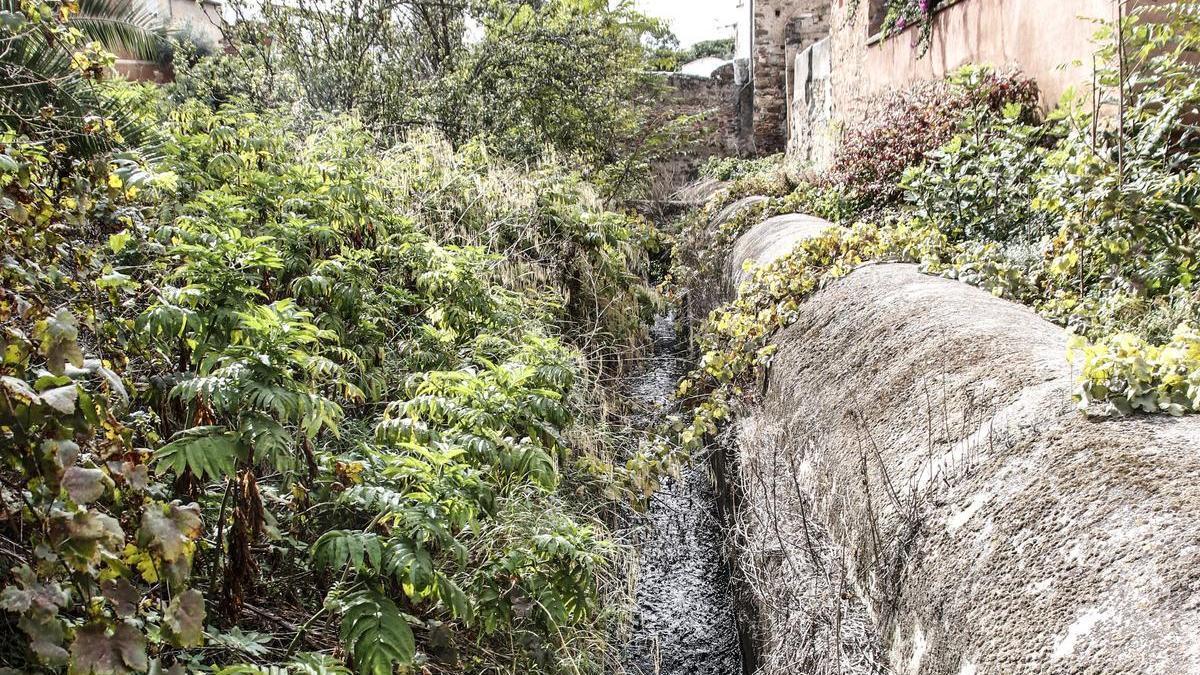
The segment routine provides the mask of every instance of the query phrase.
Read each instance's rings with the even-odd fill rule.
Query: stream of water
[[[683,469],[678,480],[668,479],[652,498],[638,542],[639,572],[636,589],[637,612],[632,641],[626,646],[626,669],[633,675],[741,675],[741,662],[715,492],[704,465],[698,462]],[[666,409],[677,381],[689,370],[686,349],[677,336],[674,316],[659,316],[652,327],[653,349],[644,369],[633,377],[629,393],[640,409],[634,424],[648,430]]]

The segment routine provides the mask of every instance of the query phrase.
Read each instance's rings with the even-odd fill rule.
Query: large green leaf
[[[313,544],[312,553],[314,561],[318,567],[336,570],[340,570],[348,566],[357,572],[372,572],[380,569],[382,558],[382,542],[377,534],[358,531],[334,530],[325,533]]]
[[[181,432],[169,443],[158,449],[154,456],[158,463],[157,470],[160,474],[169,469],[180,475],[189,469],[196,477],[217,479],[234,473],[239,452],[238,436],[220,426],[199,426]]]
[[[78,335],[77,320],[66,308],[59,310],[52,316],[39,323],[36,330],[41,343],[41,351],[46,358],[47,368],[52,374],[60,375],[64,372],[66,364],[70,363],[78,367],[83,366],[84,358],[77,341]],[[67,409],[66,414],[72,412]]]
[[[203,529],[199,506],[194,503],[182,506],[177,500],[169,504],[159,503],[151,503],[144,509],[138,533],[139,543],[155,552],[165,561],[169,563],[186,558],[189,554],[187,544],[198,537]]]
[[[281,471],[295,470],[296,464],[296,444],[292,434],[276,421],[265,415],[254,413],[248,413],[242,418],[242,436],[246,438],[251,448],[252,460],[257,463],[265,460],[269,465]]]
[[[87,504],[98,499],[103,495],[106,485],[106,478],[102,471],[97,469],[74,466],[66,469],[62,478],[62,486],[72,500],[78,504]]]
[[[134,58],[150,61],[156,61],[169,45],[162,23],[154,12],[147,9],[147,5],[127,0],[79,0],[79,13],[70,20],[71,27],[78,28],[87,38],[100,42],[106,49],[122,52]]]
[[[393,602],[385,596],[373,590],[364,590],[347,598],[347,608],[341,622],[341,638],[345,648],[352,656],[357,672],[367,675],[393,675],[396,666],[411,664],[415,651],[414,636],[407,622]]]
[[[352,675],[351,671],[327,655],[315,653],[298,654],[289,665],[291,671],[297,675]]]

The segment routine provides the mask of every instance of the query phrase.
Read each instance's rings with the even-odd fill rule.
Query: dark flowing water
[[[636,589],[637,613],[632,640],[625,650],[627,671],[637,675],[740,675],[741,663],[715,493],[703,462],[683,468],[679,480],[668,479],[651,500],[638,543],[639,573]],[[643,370],[632,378],[629,393],[641,409],[634,424],[648,430],[666,409],[677,380],[689,370],[686,350],[676,335],[674,316],[659,316],[652,328],[653,351]]]

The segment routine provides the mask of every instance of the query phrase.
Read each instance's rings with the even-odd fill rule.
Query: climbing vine
[[[919,56],[923,56],[930,46],[932,34],[932,17],[939,7],[947,4],[954,0],[884,0],[881,9],[883,13],[879,26],[879,33],[886,39],[911,27],[916,27],[917,31],[913,39],[913,47],[919,50]],[[859,11],[862,0],[850,0],[846,15],[852,19]]]

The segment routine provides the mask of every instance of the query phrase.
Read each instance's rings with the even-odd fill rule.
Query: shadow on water
[[[632,638],[625,650],[626,671],[636,675],[740,675],[742,668],[715,491],[704,464],[697,462],[682,469],[679,479],[668,479],[653,497],[642,521],[637,542],[639,573],[636,589],[637,608]],[[665,411],[678,379],[687,372],[689,364],[685,346],[677,336],[674,316],[658,316],[652,328],[653,352],[642,371],[632,377],[628,392],[640,411],[633,420],[636,427],[649,430]]]

